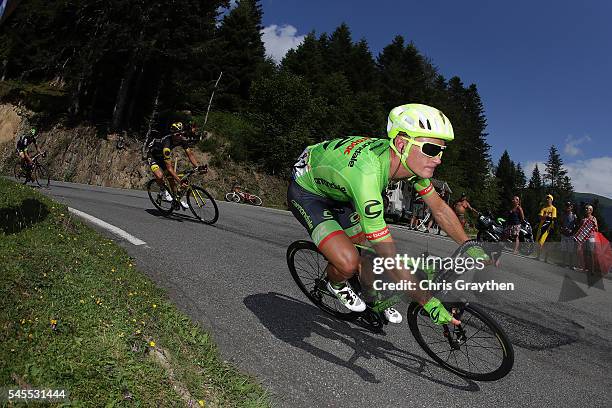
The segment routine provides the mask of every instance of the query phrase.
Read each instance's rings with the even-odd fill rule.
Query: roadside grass
[[[70,216],[66,208],[30,188],[0,178],[0,387],[46,389],[67,389],[71,406],[235,406],[258,407],[270,406],[269,397],[256,380],[239,372],[221,359],[211,338],[170,302],[163,291],[134,267],[133,261],[122,248]]]

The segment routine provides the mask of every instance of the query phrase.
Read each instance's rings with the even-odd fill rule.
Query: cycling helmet
[[[453,129],[450,120],[439,110],[430,106],[421,104],[406,104],[392,109],[388,117],[387,132],[389,138],[394,139],[401,131],[411,138],[424,137],[440,139],[447,141],[452,141],[454,137]]]
[[[430,106],[422,104],[407,104],[393,108],[388,116],[387,131],[388,136],[391,140],[390,147],[398,156],[402,165],[413,174],[417,174],[408,166],[406,162],[410,149],[410,144],[405,151],[399,152],[394,142],[399,133],[405,134],[404,138],[409,142],[418,137],[423,137],[439,139],[447,141],[452,141],[454,137],[453,129],[449,119],[439,110]]]
[[[35,128],[31,128],[30,131],[31,135],[34,136],[37,134],[37,129]]]
[[[181,122],[174,122],[176,123],[172,123],[171,127],[170,125],[170,130],[173,132],[178,132],[183,131],[183,123]]]

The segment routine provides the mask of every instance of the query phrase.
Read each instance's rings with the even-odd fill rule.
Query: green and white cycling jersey
[[[352,203],[360,218],[361,227],[367,239],[372,242],[379,242],[390,237],[384,217],[382,194],[388,183],[390,175],[390,140],[355,136],[321,142],[321,143],[307,147],[294,166],[294,178],[297,184],[309,192],[335,201]],[[435,192],[430,180],[414,176],[409,180],[420,195],[426,196]]]

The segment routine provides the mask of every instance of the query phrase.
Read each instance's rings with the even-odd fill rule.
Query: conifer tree
[[[262,8],[259,0],[241,0],[236,7],[229,12],[222,20],[218,33],[220,52],[219,58],[224,74],[223,84],[222,88],[223,92],[219,95],[221,103],[227,108],[234,110],[240,110],[246,103],[249,97],[249,91],[252,83],[256,78],[261,66],[265,61],[265,49],[261,38],[262,22]]]

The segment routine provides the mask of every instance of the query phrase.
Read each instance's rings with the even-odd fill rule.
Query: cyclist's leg
[[[309,192],[300,187],[296,182],[292,181],[289,186],[287,200],[290,210],[299,222],[306,228],[314,242],[329,262],[326,270],[329,282],[328,289],[334,293],[348,308],[354,311],[362,311],[366,308],[362,300],[354,293],[347,280],[358,272],[360,259],[359,254],[352,241],[334,216],[335,205],[334,201]]]
[[[164,161],[153,157],[149,157],[148,161],[150,165],[150,168],[160,189],[163,201],[172,201],[172,197],[166,189],[166,185],[164,181],[164,177],[165,165]]]
[[[151,170],[155,178],[157,183],[160,187],[165,188],[164,177],[165,164],[164,161],[159,159],[155,157],[149,157],[148,160]]]
[[[401,314],[395,309],[392,306],[399,301],[399,298],[395,299],[384,299],[383,295],[374,290],[373,285],[375,278],[373,271],[373,257],[369,256],[370,252],[365,248],[359,258],[358,270],[362,291],[362,298],[365,294],[367,300],[375,307],[379,306],[390,323],[399,323],[403,320]],[[366,245],[366,237],[362,230],[360,223],[359,215],[352,206],[346,206],[334,212],[336,218],[353,245]]]

